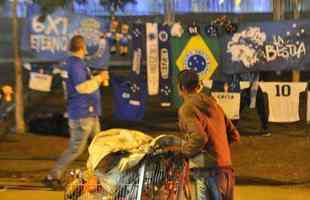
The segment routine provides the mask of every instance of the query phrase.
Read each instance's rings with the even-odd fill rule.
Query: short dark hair
[[[82,49],[85,44],[85,41],[83,36],[79,35],[74,35],[76,36],[73,36],[70,42],[70,45],[69,50],[72,52],[76,52]]]
[[[178,74],[178,84],[181,90],[185,90],[189,92],[194,92],[199,86],[199,78],[198,74],[195,71],[187,69],[182,71]]]

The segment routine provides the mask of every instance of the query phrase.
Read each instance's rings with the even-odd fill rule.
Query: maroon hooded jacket
[[[188,158],[193,157],[199,153],[204,152],[212,157],[211,162],[210,159],[206,167],[228,167],[232,164],[231,160],[230,143],[240,141],[240,136],[238,131],[232,123],[226,116],[223,110],[213,97],[210,97],[200,93],[196,94],[192,94],[186,97],[183,104],[179,110],[179,127],[184,134],[180,143],[179,152],[185,154]]]

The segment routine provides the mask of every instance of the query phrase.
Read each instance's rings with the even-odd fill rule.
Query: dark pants
[[[267,110],[266,106],[265,101],[262,90],[259,87],[258,89],[256,99],[256,111],[259,117],[261,125],[261,129],[263,130],[267,130],[268,128],[268,119]],[[251,90],[249,87],[248,89],[242,90],[241,95],[240,109],[240,113],[243,111],[245,107],[249,107],[251,102]],[[238,122],[234,122],[235,124]]]

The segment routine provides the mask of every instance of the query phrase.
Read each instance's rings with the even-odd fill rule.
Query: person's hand
[[[6,85],[1,88],[2,92],[4,95],[4,100],[7,102],[11,102],[12,100],[12,95],[14,94],[13,89],[11,86],[7,85]]]
[[[174,152],[174,153],[178,152],[178,147],[176,146],[168,146],[170,147],[166,147],[162,150],[165,152]]]
[[[108,81],[109,79],[109,75],[108,71],[101,71],[103,72],[99,72],[101,73],[99,74],[101,78],[102,81],[105,82],[103,81]]]
[[[154,153],[156,154],[169,153],[176,153],[178,152],[178,148],[175,146],[169,146],[171,147],[167,147],[156,149]]]

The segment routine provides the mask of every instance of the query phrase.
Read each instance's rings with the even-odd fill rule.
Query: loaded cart
[[[68,200],[174,200],[187,199],[188,194],[183,189],[186,181],[188,181],[188,166],[183,157],[172,153],[161,153],[156,150],[160,146],[173,145],[173,137],[164,135],[154,139],[140,132],[122,129],[114,129],[100,133],[95,137],[89,148],[89,158],[86,170],[73,170],[68,173],[66,180],[65,199]]]

